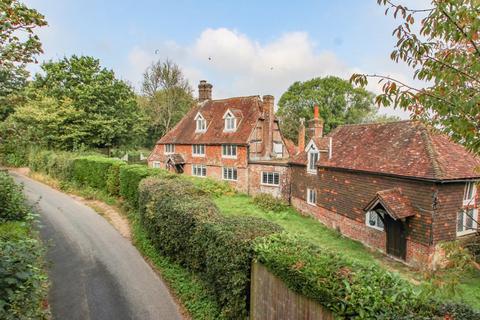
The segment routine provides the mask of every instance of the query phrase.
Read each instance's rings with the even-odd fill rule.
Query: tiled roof
[[[470,153],[462,146],[452,141],[446,136],[435,131],[428,129],[424,124],[413,121],[397,121],[399,122],[369,124],[349,125],[339,126],[326,136],[332,138],[332,158],[330,159],[322,154],[318,163],[319,167],[330,167],[373,172],[436,180],[446,180],[480,178],[480,172],[476,172],[476,168],[480,167],[480,158]],[[306,164],[306,156],[301,153],[291,159],[293,163]]]
[[[177,125],[157,142],[157,144],[163,144],[167,143],[178,144],[220,144],[224,143],[241,144],[246,144],[251,133],[261,115],[262,102],[259,96],[250,96],[248,97],[239,97],[220,100],[208,100],[195,106]],[[224,132],[224,121],[223,117],[227,110],[231,111],[237,119],[237,128],[235,132]],[[194,119],[199,111],[207,122],[207,130],[203,133],[195,133],[196,126]]]
[[[364,210],[367,211],[372,210],[379,203],[384,207],[387,212],[392,218],[396,220],[416,215],[416,211],[407,197],[403,195],[400,188],[394,188],[392,189],[384,190],[377,192],[375,197]]]
[[[167,160],[167,162],[170,161],[175,165],[178,164],[183,164],[186,162],[181,154],[171,154],[166,156]]]

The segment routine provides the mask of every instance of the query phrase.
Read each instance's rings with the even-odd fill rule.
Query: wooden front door
[[[405,260],[406,258],[406,236],[405,227],[402,221],[395,220],[388,215],[385,215],[385,228],[387,239],[386,243],[387,249],[387,254],[391,255],[398,258]]]

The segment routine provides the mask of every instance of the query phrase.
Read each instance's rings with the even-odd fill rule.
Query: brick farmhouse
[[[250,194],[267,193],[287,200],[302,213],[313,216],[323,223],[347,236],[412,265],[433,267],[441,255],[440,243],[470,237],[478,229],[478,196],[475,183],[480,180],[480,159],[446,137],[418,122],[410,121],[339,126],[327,135],[323,135],[323,122],[316,107],[307,129],[301,123],[297,146],[283,138],[274,111],[274,98],[270,96],[254,96],[211,100],[212,86],[203,80],[199,86],[199,102],[174,128],[158,141],[148,160],[150,166],[165,168],[180,173],[226,180],[242,192]]]

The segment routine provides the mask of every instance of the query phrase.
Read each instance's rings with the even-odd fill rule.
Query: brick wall
[[[284,165],[278,165],[263,163],[250,163],[248,167],[249,183],[248,194],[255,195],[261,193],[266,193],[270,194],[275,197],[279,198],[283,198],[284,200],[289,201],[290,189],[290,170],[288,166]],[[262,172],[278,172],[280,175],[280,182],[279,186],[274,186],[266,185],[262,184]]]

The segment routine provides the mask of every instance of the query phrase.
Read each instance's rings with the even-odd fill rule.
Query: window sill
[[[237,157],[235,156],[222,156],[222,159],[237,159]]]
[[[196,129],[195,133],[204,133],[207,131],[205,130],[197,131]]]
[[[278,188],[280,187],[279,183],[278,185],[274,184],[268,184],[262,183],[260,184],[261,186],[272,187]]]
[[[205,154],[202,155],[198,154],[192,154],[192,157],[200,158],[204,158],[205,156]]]
[[[367,227],[378,231],[384,232],[385,230],[381,228],[369,225],[370,224],[366,224]]]
[[[227,179],[224,178],[221,180],[225,181],[232,182],[236,182],[239,180]]]
[[[318,207],[317,206],[315,203],[311,203],[307,201],[307,204],[314,207]]]
[[[457,234],[457,237],[467,236],[468,235],[474,234],[478,231],[475,229],[471,230],[470,230],[459,232],[457,230],[456,236]]]
[[[175,153],[176,152],[166,152],[163,154],[167,155],[171,155]]]
[[[313,175],[317,175],[317,171],[315,171],[307,170],[307,173]]]
[[[203,176],[193,175],[194,174],[190,175],[193,177],[200,178],[207,178],[207,176]]]

